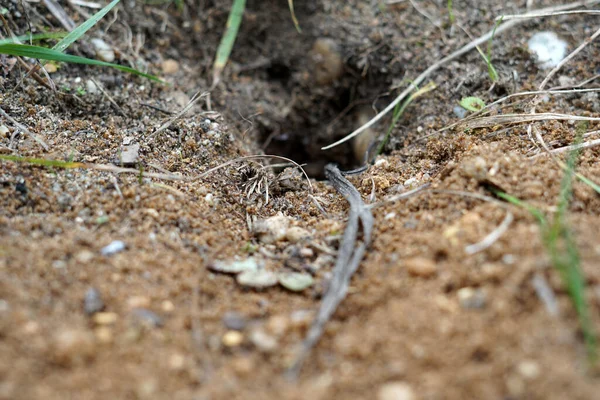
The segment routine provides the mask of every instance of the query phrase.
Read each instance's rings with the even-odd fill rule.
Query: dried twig
[[[547,155],[551,153],[555,154],[570,151],[581,149],[591,148],[596,146],[600,146],[600,139],[585,142],[573,145],[570,145],[558,148],[553,149],[549,149],[546,153],[541,153],[533,156],[530,158],[535,158]]]
[[[349,282],[352,276],[358,267],[370,242],[374,219],[369,209],[365,206],[360,194],[352,184],[345,178],[337,167],[330,164],[325,167],[326,176],[335,189],[349,202],[350,206],[348,221],[338,253],[329,289],[326,294],[316,317],[303,343],[299,354],[288,372],[290,378],[295,379],[311,350],[321,338],[325,326],[347,293]],[[363,243],[357,244],[359,225],[362,225],[363,235]]]
[[[177,120],[190,110],[199,100],[207,96],[208,92],[203,93],[197,92],[183,109],[174,116],[164,123],[154,132],[149,137],[153,138],[159,133],[165,130],[173,124]]]
[[[541,113],[537,114],[533,112],[532,113],[510,114],[503,114],[492,116],[482,117],[471,120],[461,122],[458,126],[462,128],[468,128],[473,129],[508,124],[515,124],[529,122],[551,120],[567,120],[590,121],[600,121],[600,117],[587,117],[569,114],[551,113]]]

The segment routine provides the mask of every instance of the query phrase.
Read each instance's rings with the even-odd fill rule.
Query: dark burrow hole
[[[353,169],[364,164],[364,141],[359,145],[353,140],[328,150],[322,148],[344,137],[376,114],[374,109],[382,109],[390,99],[382,95],[389,90],[392,77],[404,74],[401,65],[393,62],[395,55],[385,46],[374,48],[372,44],[364,46],[363,33],[348,34],[347,26],[342,22],[332,20],[313,2],[296,2],[296,13],[302,24],[302,35],[298,34],[290,22],[287,2],[249,0],[248,11],[256,17],[244,21],[234,57],[245,66],[241,73],[247,83],[242,88],[244,100],[238,99],[242,104],[249,100],[248,113],[257,113],[253,126],[257,133],[256,138],[258,146],[267,154],[283,156],[302,164],[309,175],[318,179],[324,178],[324,166],[329,163],[335,163],[343,170]],[[374,131],[373,139],[380,132]],[[267,11],[265,1],[271,7]]]

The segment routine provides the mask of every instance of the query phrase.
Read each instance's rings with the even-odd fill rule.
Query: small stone
[[[161,317],[157,314],[152,311],[145,308],[137,308],[132,311],[132,316],[141,323],[146,326],[155,328],[156,327],[163,327],[163,321]]]
[[[243,334],[238,331],[231,330],[226,332],[223,336],[221,342],[222,340],[223,345],[227,347],[236,347],[240,346],[243,342],[244,338]]]
[[[86,90],[88,94],[93,95],[98,94],[99,90],[98,87],[95,82],[90,79],[89,78],[86,82]]]
[[[255,363],[251,358],[247,356],[237,357],[231,361],[231,366],[234,371],[240,376],[250,376],[255,370]]]
[[[64,329],[55,334],[53,340],[51,350],[51,354],[53,361],[62,366],[68,366],[83,365],[95,357],[96,353],[96,347],[94,337],[90,332],[79,329]]]
[[[29,321],[24,325],[23,332],[28,335],[36,334],[39,330],[39,323],[38,323],[35,321]]]
[[[118,319],[118,315],[116,313],[110,312],[98,312],[94,314],[93,318],[93,322],[98,325],[111,325],[115,324]]]
[[[379,400],[414,400],[416,397],[413,390],[410,385],[404,382],[390,382],[386,383],[379,387],[377,398]]]
[[[517,370],[521,376],[527,380],[531,380],[535,379],[540,376],[540,367],[538,363],[532,360],[524,360],[517,365]]]
[[[267,333],[261,329],[256,329],[251,332],[250,336],[250,340],[255,347],[262,352],[267,353],[272,352],[277,349],[278,345],[277,339]]]
[[[281,285],[287,289],[296,292],[301,291],[313,285],[314,283],[314,278],[310,275],[305,273],[291,272],[286,272],[278,275],[278,280]]]
[[[163,61],[161,65],[162,71],[164,74],[169,75],[176,73],[179,69],[179,64],[176,60],[172,59],[168,59]]]
[[[266,324],[266,328],[269,332],[277,337],[279,337],[286,333],[289,328],[290,324],[289,318],[285,316],[281,315],[275,315],[270,317]]]
[[[144,296],[133,296],[127,299],[127,305],[129,309],[141,308],[145,308],[149,307],[151,302],[149,297]]]
[[[243,272],[238,275],[236,279],[238,284],[240,285],[257,289],[260,289],[273,286],[277,284],[278,278],[276,274],[270,271],[262,269],[264,270],[257,270],[253,271],[251,270]]]
[[[310,233],[306,230],[300,227],[290,227],[286,232],[286,239],[291,243],[296,243],[301,241],[310,237]]]
[[[457,105],[458,106],[454,106],[453,111],[454,115],[460,119],[464,119],[466,116],[468,111],[462,107]]]
[[[437,272],[437,267],[434,261],[428,258],[422,257],[416,257],[409,259],[404,262],[406,268],[409,274],[413,276],[425,278],[429,278],[435,276]]]
[[[119,157],[118,164],[128,167],[134,166],[139,160],[139,155],[140,143],[135,143],[128,146],[124,147]]]
[[[308,248],[301,248],[299,251],[300,256],[301,256],[305,258],[311,258],[314,256],[314,252],[312,249]]]
[[[99,38],[94,38],[90,40],[96,52],[96,56],[99,60],[107,62],[113,62],[115,59],[115,53],[112,47],[103,40]]]
[[[56,63],[49,62],[49,63],[44,64],[44,69],[50,74],[57,72],[58,68],[56,64]]]
[[[125,250],[126,246],[127,245],[123,242],[119,240],[115,240],[108,245],[101,249],[101,254],[105,256],[109,256]]]
[[[111,328],[107,326],[98,326],[94,331],[95,336],[97,340],[99,343],[108,344],[113,342],[113,332]]]
[[[328,85],[339,79],[343,75],[344,69],[342,56],[338,45],[334,40],[327,38],[318,38],[314,43],[311,53],[314,66],[314,79],[318,85]]]
[[[564,59],[568,45],[565,41],[559,38],[554,32],[545,31],[543,32],[538,32],[533,35],[528,42],[529,49],[537,58],[538,63],[542,69],[547,69],[552,68],[556,66]]]
[[[486,293],[482,289],[469,287],[465,287],[458,290],[457,294],[460,306],[465,309],[480,309],[485,307],[486,303]]]
[[[207,266],[211,270],[217,272],[233,274],[237,274],[248,271],[254,271],[258,270],[258,263],[254,258],[250,257],[246,259],[239,261],[215,261]]]
[[[96,254],[91,251],[87,250],[83,250],[79,252],[75,255],[75,260],[81,264],[86,264],[92,261],[96,255]]]
[[[5,125],[0,125],[0,137],[10,138],[10,132],[9,128]]]
[[[105,306],[100,293],[98,290],[92,287],[87,290],[85,294],[84,301],[84,312],[88,315],[92,315],[103,310]]]
[[[161,304],[161,308],[163,312],[168,313],[170,313],[174,311],[175,307],[173,303],[169,300],[164,300]]]
[[[226,312],[223,317],[222,321],[225,327],[230,330],[235,330],[240,331],[245,328],[247,323],[246,318],[242,315],[236,312]]]
[[[179,353],[173,353],[169,358],[168,364],[170,369],[173,370],[178,371],[182,370],[185,366],[185,356]]]
[[[256,221],[253,225],[253,232],[262,243],[269,244],[276,243],[285,239],[289,224],[289,218],[282,215],[277,215],[266,219]]]

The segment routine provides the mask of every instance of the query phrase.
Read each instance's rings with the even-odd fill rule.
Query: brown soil
[[[536,157],[524,124],[463,131],[455,128],[425,140],[420,139],[457,120],[452,110],[463,96],[474,95],[490,102],[512,92],[535,89],[546,75],[527,51],[527,40],[535,31],[552,30],[567,41],[571,51],[593,32],[595,18],[578,15],[531,20],[494,39],[493,62],[504,80],[492,90],[486,67],[475,50],[430,76],[438,87],[409,106],[383,156],[366,172],[349,178],[369,203],[429,182],[435,190],[373,209],[376,220],[372,246],[354,278],[350,290],[295,383],[284,377],[327,287],[348,204],[324,181],[313,180],[313,194],[304,182],[286,187],[264,168],[265,179],[273,184],[267,205],[262,191],[248,192],[258,163],[236,163],[194,181],[164,180],[85,169],[54,169],[2,161],[0,184],[0,399],[124,398],[179,399],[259,398],[396,398],[408,390],[419,399],[593,399],[600,393],[600,379],[588,364],[576,312],[541,243],[539,227],[527,211],[510,206],[514,219],[505,233],[488,248],[471,255],[464,247],[479,242],[503,222],[508,208],[446,191],[461,191],[491,196],[491,184],[549,213],[555,210],[564,171],[547,156]],[[193,177],[230,159],[263,151],[308,163],[307,171],[318,180],[327,161],[347,169],[361,165],[350,143],[325,153],[319,148],[340,138],[393,99],[394,90],[470,39],[460,29],[447,27],[446,1],[417,2],[443,25],[439,29],[406,2],[388,6],[366,1],[294,1],[303,34],[295,32],[285,0],[249,1],[240,34],[220,85],[211,94],[212,113],[204,100],[154,139],[150,135],[197,92],[209,88],[212,61],[231,2],[189,1],[181,12],[173,5],[147,6],[125,0],[94,32],[117,50],[117,60],[163,76],[171,85],[162,85],[111,70],[62,64],[51,76],[58,93],[41,86],[11,57],[0,56],[0,107],[48,144],[48,152],[1,117],[8,132],[0,138],[0,151],[14,155],[102,164],[115,162],[126,145],[140,144],[138,169]],[[600,328],[600,196],[577,180],[568,216],[580,253],[594,327]],[[248,257],[250,252],[271,270],[303,269],[314,274],[316,285],[298,294],[277,286],[260,291],[241,288],[231,276],[211,272],[207,267],[214,261]],[[475,37],[492,28],[494,16],[521,12],[525,2],[455,1],[456,20]],[[43,28],[63,29],[41,3],[2,0],[8,26],[16,35]],[[281,213],[311,234],[299,243],[262,244],[248,229],[248,220],[266,218]],[[593,43],[561,70],[549,86],[572,85],[594,76],[600,49]],[[537,110],[593,116],[600,108],[597,94],[550,96]],[[576,125],[569,121],[552,121],[537,124],[550,146],[561,147],[574,141]],[[600,176],[599,149],[582,150],[577,171],[595,180]],[[556,297],[559,312],[553,316],[532,283],[543,279]],[[104,300],[103,314],[85,312],[84,297],[94,287]],[[60,2],[77,24],[93,11]],[[93,47],[87,39],[72,45],[71,53],[93,57]],[[81,92],[94,77],[111,97]],[[101,249],[119,239],[127,249],[112,255],[101,255]],[[530,102],[495,109],[495,113],[529,111]],[[161,67],[166,59],[176,59],[179,69],[172,73]],[[387,130],[388,119],[371,133],[378,136]],[[554,4],[550,1],[535,1],[535,8]],[[405,384],[394,391],[390,383]]]

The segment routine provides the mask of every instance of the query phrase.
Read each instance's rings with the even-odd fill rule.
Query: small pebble
[[[342,56],[338,45],[334,40],[327,38],[318,38],[314,43],[312,50],[312,60],[314,64],[314,78],[317,84],[322,85],[328,85],[339,79],[343,75],[344,69]]]
[[[280,315],[275,315],[270,317],[266,324],[266,327],[268,331],[277,337],[279,337],[286,333],[289,328],[290,324],[289,320],[286,316]]]
[[[435,276],[437,272],[437,267],[434,261],[428,258],[422,257],[413,257],[415,258],[407,259],[404,263],[406,268],[409,274],[413,276],[425,278],[429,278]]]
[[[75,255],[75,260],[81,264],[86,264],[93,260],[96,255],[96,254],[91,251],[87,250],[83,250],[79,252]]]
[[[110,325],[115,324],[118,319],[118,315],[116,313],[110,312],[98,312],[93,315],[93,322],[98,325]]]
[[[547,69],[553,68],[556,66],[564,59],[568,45],[565,41],[559,38],[554,32],[545,31],[543,32],[538,32],[533,35],[528,42],[529,49],[537,58],[538,63],[542,69]]]
[[[480,309],[485,307],[487,299],[486,293],[482,289],[469,287],[465,287],[458,290],[457,294],[460,306],[465,309]]]
[[[290,227],[286,232],[286,239],[291,243],[296,243],[301,241],[310,237],[310,233],[307,230],[300,227]]]
[[[90,40],[94,47],[96,54],[96,56],[99,60],[107,62],[113,62],[115,59],[115,53],[112,47],[103,40],[99,38],[94,38]]]
[[[269,244],[276,243],[285,239],[288,230],[289,222],[289,218],[282,215],[278,215],[265,219],[256,221],[253,225],[253,232],[262,243]]]
[[[252,343],[256,348],[262,352],[267,353],[272,352],[278,348],[278,344],[276,338],[268,334],[261,329],[254,329],[250,334],[249,338]]]
[[[310,275],[305,273],[291,272],[286,272],[278,275],[278,280],[281,285],[287,289],[296,292],[301,291],[313,285],[314,283],[314,278]]]
[[[232,261],[215,261],[207,266],[211,270],[217,272],[233,274],[237,274],[248,271],[254,271],[258,270],[258,263],[254,258],[250,257],[246,259],[239,261],[234,260]]]
[[[96,347],[94,337],[90,332],[80,329],[64,329],[55,334],[53,340],[51,348],[51,354],[53,361],[62,366],[70,366],[83,365],[95,357],[96,353]]]
[[[173,353],[169,358],[168,364],[170,369],[175,371],[179,371],[183,369],[185,366],[185,356],[179,353]]]
[[[221,340],[224,346],[229,347],[235,347],[239,346],[243,343],[244,339],[244,338],[243,334],[238,331],[230,330],[223,335],[222,340]]]
[[[137,308],[132,311],[132,316],[140,322],[145,325],[149,327],[163,327],[163,321],[161,317],[157,314],[152,311],[145,308]]]
[[[524,360],[517,365],[517,370],[522,377],[528,380],[533,380],[540,376],[540,367],[538,363],[532,360]]]
[[[222,319],[222,321],[225,327],[230,330],[234,330],[239,331],[243,330],[246,326],[247,322],[245,317],[239,313],[230,311],[225,313]]]
[[[127,305],[129,309],[141,308],[145,308],[149,307],[151,302],[149,297],[144,296],[133,296],[127,299]]]
[[[139,155],[140,143],[135,143],[128,146],[124,147],[122,151],[118,160],[118,164],[128,167],[134,166],[139,160]]]
[[[99,327],[95,328],[94,333],[96,338],[99,343],[108,344],[113,342],[113,332],[111,328],[106,326],[97,326]]]
[[[0,137],[4,137],[6,138],[10,137],[10,131],[6,125],[0,125]]]
[[[86,90],[88,94],[93,95],[98,94],[99,92],[99,90],[96,84],[90,79],[86,81]]]
[[[248,270],[236,276],[237,283],[243,286],[258,289],[269,287],[276,285],[278,281],[278,278],[276,274],[270,271],[266,270],[254,270],[256,271]]]
[[[57,72],[58,68],[56,64],[57,63],[49,63],[51,62],[44,64],[44,69],[50,74]]]
[[[386,383],[379,387],[377,398],[379,400],[412,400],[416,399],[414,392],[410,385],[404,382],[390,382]]]
[[[163,312],[168,313],[170,313],[174,311],[175,307],[173,303],[169,300],[164,300],[161,304],[161,308]]]
[[[164,74],[169,75],[176,73],[179,69],[179,64],[176,60],[172,59],[168,59],[163,61],[161,65],[162,71]]]
[[[126,244],[122,241],[118,240],[115,240],[108,245],[101,249],[100,253],[105,256],[109,256],[117,253],[122,251],[126,248]]]
[[[453,113],[460,119],[464,119],[466,116],[468,112],[467,110],[462,107],[457,105],[453,109]]]
[[[300,256],[307,258],[310,258],[314,256],[314,252],[312,249],[308,248],[301,248],[299,251]]]
[[[234,371],[240,376],[250,376],[255,370],[255,363],[251,358],[247,356],[237,357],[231,361],[231,366]]]
[[[88,315],[92,315],[103,310],[105,306],[100,293],[98,290],[92,287],[87,290],[85,294],[84,301],[84,312]]]

